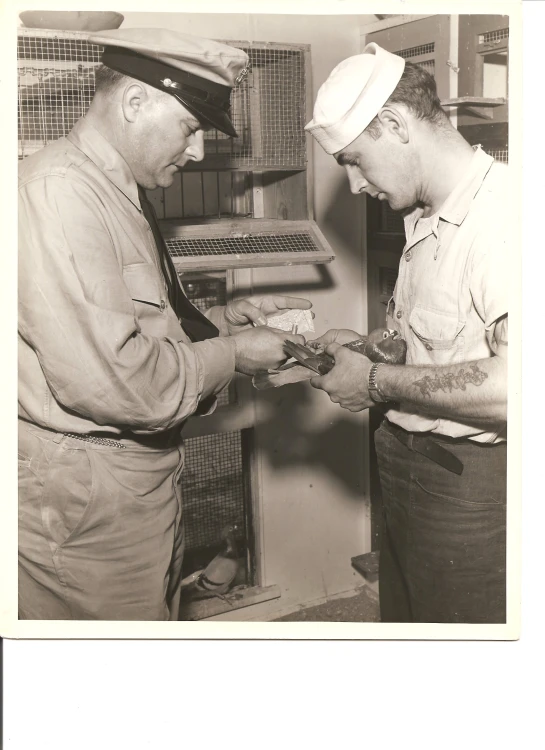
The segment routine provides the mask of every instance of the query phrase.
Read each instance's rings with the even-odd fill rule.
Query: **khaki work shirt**
[[[24,160],[20,165],[19,188],[19,417],[57,432],[86,433],[96,431],[152,433],[176,427],[196,411],[201,400],[224,389],[234,374],[234,353],[229,341],[220,337],[191,344],[170,305],[152,232],[140,208],[137,185],[124,158],[83,118],[77,122],[70,134]],[[208,315],[225,336],[220,308],[212,308]]]
[[[490,344],[496,321],[508,313],[508,278],[510,257],[514,250],[509,241],[512,211],[509,202],[508,169],[477,147],[467,175],[456,187],[436,214],[426,219],[422,219],[423,208],[418,208],[405,217],[406,244],[400,262],[398,279],[387,313],[387,326],[398,330],[407,341],[407,364],[426,366],[452,365],[493,357]],[[485,432],[482,427],[447,419],[430,417],[410,407],[386,411],[387,419],[410,431],[428,431],[453,437],[470,437],[479,442],[497,442],[499,432]]]

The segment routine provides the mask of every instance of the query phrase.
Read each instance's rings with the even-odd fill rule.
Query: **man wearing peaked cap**
[[[90,37],[91,42],[105,47],[101,62],[109,68],[146,83],[173,96],[204,124],[215,128],[235,138],[237,134],[229,115],[231,89],[247,75],[248,57],[243,51],[217,42],[166,30],[158,30],[152,35],[148,29],[126,29],[122,30],[105,31]]]
[[[178,169],[204,158],[203,129],[213,127],[231,136],[237,135],[229,114],[231,89],[246,75],[247,54],[226,45],[166,30],[125,29],[93,35],[90,42],[103,46],[102,66],[96,70],[96,92],[87,114],[62,138],[23,160],[19,170],[19,615],[21,619],[176,620],[183,548],[182,505],[180,477],[185,459],[181,431],[188,416],[210,413],[235,371],[250,375],[284,362],[284,334],[266,327],[267,317],[289,308],[310,308],[308,300],[274,295],[237,300],[201,313],[186,298],[144,189],[170,186]],[[288,335],[302,344],[302,336]]]
[[[379,577],[381,620],[393,622],[499,623],[506,622],[506,447],[508,310],[507,299],[511,219],[508,169],[478,148],[471,147],[452,125],[441,107],[434,80],[426,71],[371,42],[362,53],[340,62],[318,92],[312,120],[306,127],[322,148],[345,168],[352,193],[371,196],[404,213],[406,239],[394,293],[387,307],[387,327],[398,330],[407,342],[407,365],[375,364],[339,345],[360,337],[354,330],[330,330],[318,340],[337,361],[330,374],[310,380],[313,386],[324,390],[340,407],[356,412],[378,404],[385,415],[375,441],[382,492],[383,518]]]

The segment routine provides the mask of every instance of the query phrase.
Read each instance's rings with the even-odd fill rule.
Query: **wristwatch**
[[[384,398],[380,392],[377,385],[376,378],[378,368],[384,363],[374,363],[371,367],[369,372],[368,385],[368,389],[369,395],[374,402],[379,403],[385,403],[389,400]]]

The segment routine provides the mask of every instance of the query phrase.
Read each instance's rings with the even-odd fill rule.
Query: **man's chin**
[[[165,175],[164,175],[159,179],[157,181],[156,188],[160,187],[162,188],[166,188],[170,187],[173,183],[175,174],[170,173]]]
[[[396,202],[395,199],[394,199],[388,198],[390,199],[385,199],[385,201],[388,205],[391,210],[397,212],[401,212],[407,210],[408,206],[405,205],[405,203],[401,204],[400,202]]]

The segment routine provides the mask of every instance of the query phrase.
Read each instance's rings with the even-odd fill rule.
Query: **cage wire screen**
[[[83,35],[77,33],[27,30],[19,29],[18,36],[18,113],[19,158],[21,158],[67,134],[78,119],[86,113],[94,93],[95,84],[94,71],[99,62],[101,48],[88,43]]]
[[[316,253],[316,246],[309,232],[282,234],[263,232],[240,237],[176,238],[166,240],[169,251],[173,257],[188,258],[195,256],[245,255],[286,253],[290,252],[299,253]]]
[[[232,93],[232,118],[239,137],[231,138],[215,131],[206,133],[205,160],[197,169],[212,162],[216,168],[235,168],[239,167],[289,169],[306,168],[306,142],[304,130],[306,107],[305,84],[305,46],[227,42],[246,51],[250,62],[249,74]],[[94,92],[95,81],[94,72],[99,60],[102,48],[87,42],[85,33],[24,29],[18,29],[19,123],[19,156],[23,157],[68,133],[77,119],[85,114]]]
[[[282,265],[313,263],[324,263],[332,261],[335,255],[327,240],[314,221],[254,219],[236,219],[232,221],[206,222],[195,224],[165,224],[162,229],[168,249],[179,271]]]
[[[484,33],[479,35],[478,40],[479,44],[497,44],[502,41],[509,38],[509,28],[502,29]]]
[[[499,149],[492,148],[488,149],[485,145],[484,149],[489,155],[493,157],[496,161],[504,163],[508,163],[508,159],[509,153],[507,148]]]
[[[247,511],[242,443],[242,432],[236,431],[193,438],[185,441],[185,465],[182,477],[182,492],[185,533],[186,560],[184,564],[187,572],[204,565],[214,556],[221,542],[221,532],[227,524],[237,524],[236,536],[240,556],[245,558],[249,544],[246,520]]]
[[[254,43],[249,45],[230,41],[226,43],[244,50],[249,56],[249,74],[233,92],[231,114],[238,138],[230,138],[216,131],[206,134],[205,151],[210,162],[226,167],[244,167],[276,169],[301,169],[306,167],[306,141],[304,129],[306,117],[305,69],[306,59],[304,46]]]

